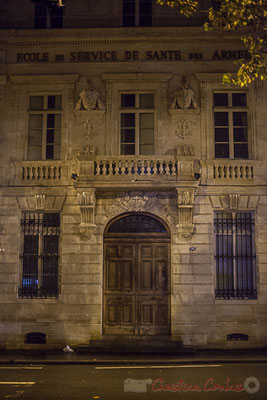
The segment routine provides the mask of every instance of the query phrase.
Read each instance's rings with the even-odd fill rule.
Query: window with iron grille
[[[62,115],[61,104],[62,99],[60,95],[37,95],[29,97],[29,114],[28,137],[28,160],[41,160],[60,159],[61,133],[61,119]]]
[[[152,0],[123,0],[123,26],[129,27],[134,26],[152,26]]]
[[[58,213],[24,213],[21,223],[21,227],[23,235],[23,247],[22,262],[21,283],[19,293],[19,297],[35,298],[58,297],[58,262],[59,256],[58,252],[60,228],[60,218]]]
[[[216,212],[214,222],[216,245],[216,251],[215,255],[216,265],[216,286],[215,295],[217,299],[257,299],[256,286],[256,263],[254,235],[254,212]]]
[[[40,0],[31,0],[35,3],[34,18],[34,29],[59,28],[63,28],[63,6],[59,6],[56,1],[47,1],[47,2]]]
[[[247,95],[245,92],[222,92],[213,94],[214,118],[215,158],[245,159],[249,158],[248,126]]]
[[[121,94],[120,115],[120,150],[122,155],[150,155],[154,154],[154,95],[150,93],[138,94],[126,93],[128,94]]]

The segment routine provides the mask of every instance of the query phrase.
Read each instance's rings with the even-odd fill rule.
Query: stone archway
[[[107,226],[104,237],[104,273],[103,334],[128,335],[166,335],[170,333],[170,272],[169,259],[170,235],[167,227],[164,222],[154,215],[142,213],[129,213],[118,217]]]

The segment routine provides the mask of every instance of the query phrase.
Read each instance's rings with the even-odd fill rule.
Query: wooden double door
[[[123,237],[110,240],[105,242],[104,285],[104,318],[103,322],[104,334],[150,335],[164,335],[170,333],[169,281],[169,240],[165,238],[157,238],[157,234],[150,238],[147,235],[142,235],[142,237]]]

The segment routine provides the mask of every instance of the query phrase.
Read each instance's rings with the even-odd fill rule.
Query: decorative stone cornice
[[[50,40],[38,39],[34,40],[30,39],[18,40],[8,40],[4,41],[6,47],[32,47],[55,46],[76,46],[89,46],[97,45],[95,46],[104,45],[143,45],[160,44],[164,45],[169,44],[216,44],[221,43],[226,44],[242,44],[241,40],[237,38],[210,38],[182,37],[180,38],[172,38],[166,39],[160,38],[148,39],[120,39],[116,38],[112,39],[89,39],[79,40],[75,39],[57,40]]]
[[[213,73],[207,72],[205,73],[196,73],[195,75],[197,79],[201,82],[222,82],[223,78],[223,73]]]
[[[73,83],[77,81],[79,77],[79,74],[65,74],[51,75],[47,74],[49,75],[9,75],[9,79],[10,79],[12,83],[16,84],[39,83],[69,83],[73,82]]]
[[[104,81],[109,82],[121,82],[137,80],[144,81],[144,80],[153,81],[160,81],[165,82],[171,79],[171,74],[161,73],[115,73],[117,74],[111,73],[113,74],[102,74],[102,77]]]

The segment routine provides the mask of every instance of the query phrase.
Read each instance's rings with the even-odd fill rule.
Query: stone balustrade
[[[260,179],[260,169],[265,169],[266,166],[257,161],[253,160],[232,160],[226,159],[224,160],[209,160],[201,162],[202,168],[202,183],[213,184],[225,185],[240,184],[255,184],[255,180]]]
[[[123,157],[96,157],[94,164],[94,174],[96,177],[101,176],[121,176],[130,175],[158,176],[178,176],[178,161],[170,156],[165,157],[163,156],[158,157],[156,156],[150,156],[146,157],[142,156],[135,157],[135,156]]]
[[[250,163],[242,161],[243,162],[229,161],[226,163],[220,163],[214,162],[214,179],[225,180],[225,179],[238,180],[252,180],[254,176],[253,175],[253,165]]]
[[[67,166],[65,162],[52,160],[50,161],[30,161],[14,162],[11,175],[11,181],[15,181],[14,184],[22,184],[37,185],[40,183],[53,184],[57,184],[59,185],[63,183],[63,181],[71,177],[67,177]]]
[[[129,182],[146,180],[163,185],[166,183],[174,185],[178,181],[198,180],[203,184],[216,184],[220,185],[245,184],[261,184],[266,182],[266,172],[267,166],[264,162],[249,160],[210,160],[198,162],[192,158],[184,158],[178,159],[174,156],[158,155],[160,156],[94,156],[86,160],[84,159],[74,163],[70,161],[24,161],[12,163],[10,184],[21,185],[36,185],[40,184],[53,185],[73,184],[73,180],[80,181],[94,181],[96,185],[101,185],[101,182],[107,182],[110,180],[118,182]],[[72,174],[77,177],[72,179]],[[72,169],[75,163],[76,168]]]

